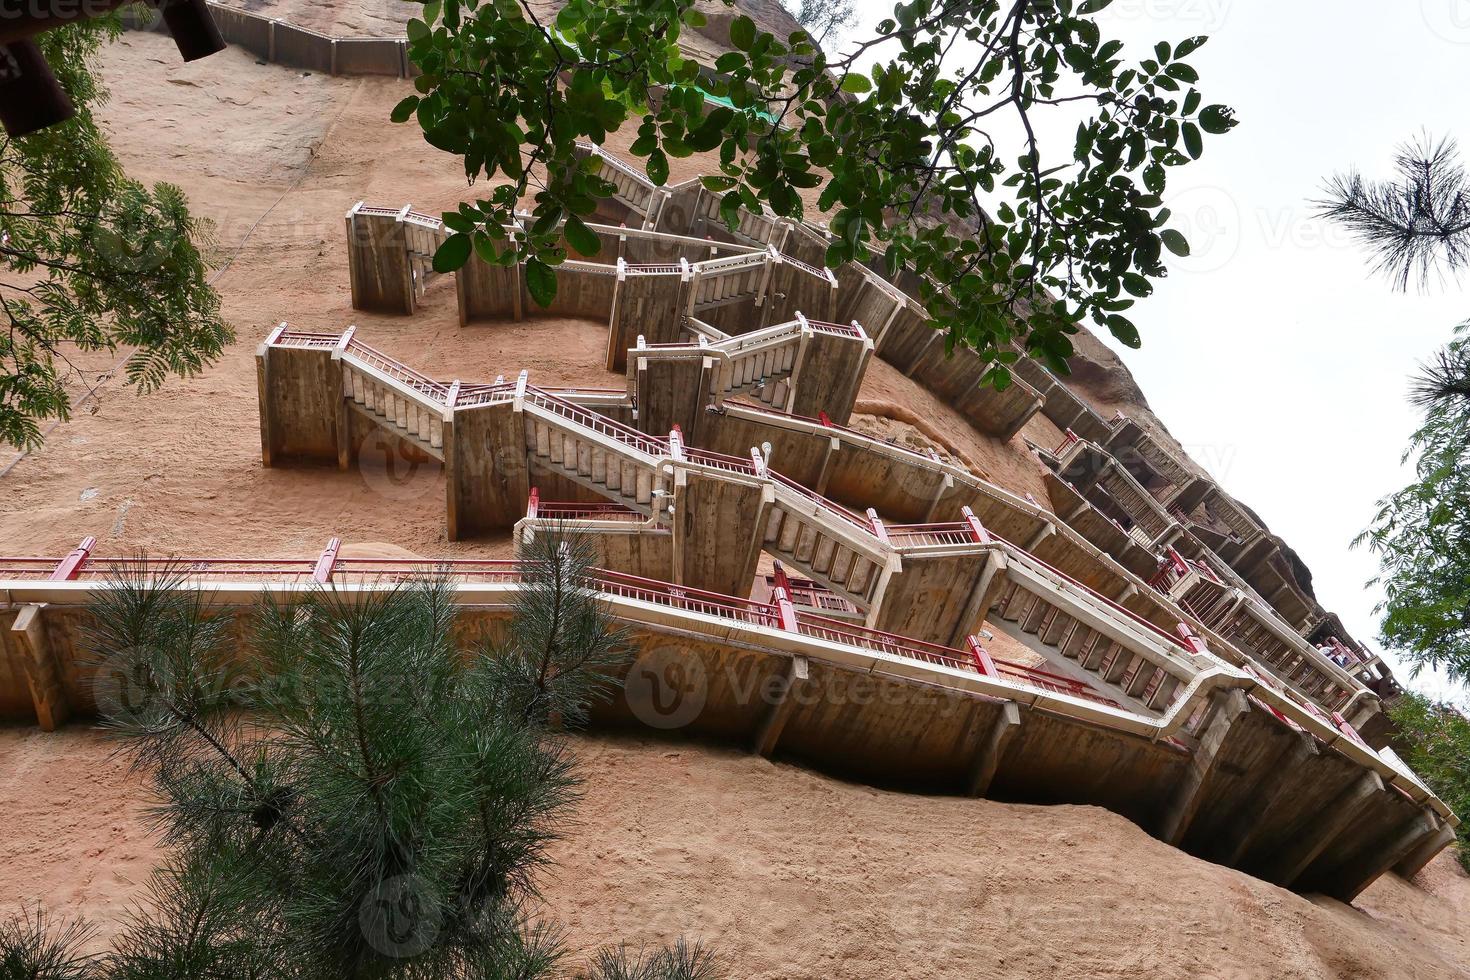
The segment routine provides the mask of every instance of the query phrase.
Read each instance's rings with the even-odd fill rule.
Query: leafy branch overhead
[[[742,13],[729,23],[729,51],[705,66],[680,46],[681,33],[708,25],[692,0],[570,0],[550,22],[527,0],[432,0],[409,26],[410,56],[420,70],[417,92],[394,108],[396,121],[416,117],[431,145],[462,156],[467,178],[491,182],[487,195],[444,216],[452,235],[435,259],[441,271],[460,267],[474,253],[486,262],[524,262],[533,298],[545,305],[555,293],[554,267],[566,258],[565,244],[594,255],[597,243],[584,222],[614,190],[576,158],[576,140],[600,144],[625,125],[637,129],[632,148],[655,185],[669,182],[672,160],[703,152],[718,155],[718,172],[703,179],[732,226],[740,209],[828,222],[833,241],[826,262],[872,261],[919,274],[924,304],[950,340],[999,358],[993,380],[1003,386],[1020,345],[1063,372],[1079,325],[1088,321],[1133,346],[1140,340],[1126,312],[1166,274],[1165,250],[1184,256],[1189,248],[1163,203],[1169,170],[1201,155],[1206,134],[1223,134],[1235,125],[1231,109],[1205,103],[1188,60],[1206,38],[1158,43],[1143,59],[1126,59],[1121,41],[1105,38],[1096,16],[1111,0],[917,0],[898,4],[873,34],[837,56],[822,52],[800,31],[778,39]],[[1062,121],[1076,136],[1063,147],[1045,146],[1037,133]],[[523,202],[531,208],[521,233],[506,230]]]
[[[223,321],[201,249],[209,244],[208,224],[192,216],[181,189],[163,182],[150,188],[126,177],[92,112],[107,96],[88,64],[104,41],[121,33],[121,21],[111,15],[44,33],[36,39],[78,113],[71,121],[24,137],[0,141],[0,365],[0,442],[31,449],[41,441],[40,420],[68,418],[73,407],[68,384],[86,380],[74,359],[76,352],[130,350],[124,369],[127,382],[144,392],[158,388],[171,375],[190,376],[218,358],[234,334]]]

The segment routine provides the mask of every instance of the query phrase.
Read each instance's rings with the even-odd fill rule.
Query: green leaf
[[[1160,234],[1161,239],[1170,252],[1179,257],[1187,257],[1191,252],[1186,238],[1182,233],[1174,229],[1165,229]]]
[[[738,52],[727,52],[719,57],[715,62],[715,70],[723,74],[729,74],[743,67],[747,63],[744,55]]]
[[[1098,12],[1109,6],[1112,0],[1085,0],[1079,7],[1077,12],[1084,15]]]
[[[595,256],[600,252],[601,243],[597,235],[578,217],[574,216],[567,219],[564,229],[565,236],[572,249],[583,256]]]
[[[410,42],[417,42],[428,36],[432,31],[425,22],[416,18],[411,18],[406,25],[406,33],[407,37]]]
[[[494,265],[500,262],[500,255],[497,251],[494,241],[487,234],[475,234],[473,238],[474,253],[486,264]]]
[[[872,87],[871,83],[867,76],[855,71],[844,78],[840,90],[853,94],[863,94],[871,91]]]
[[[455,271],[464,266],[470,255],[472,244],[469,234],[457,233],[450,236],[437,250],[432,261],[434,271],[441,274]]]
[[[1232,109],[1224,105],[1215,104],[1204,107],[1199,116],[1199,123],[1205,132],[1213,134],[1222,134],[1227,132],[1236,125]]]
[[[568,4],[558,12],[555,22],[557,28],[564,33],[570,33],[583,19],[583,12],[577,4]]]
[[[683,13],[682,18],[684,23],[690,27],[697,29],[706,26],[708,22],[706,17],[703,13],[696,9],[690,8]]]
[[[537,258],[533,257],[526,261],[524,266],[527,288],[533,300],[541,307],[548,307],[555,298],[557,290],[557,277],[554,269]]]
[[[475,225],[474,220],[458,212],[444,212],[441,217],[445,226],[454,232],[467,233],[473,232]]]
[[[1136,349],[1141,346],[1141,339],[1134,324],[1122,316],[1116,315],[1109,315],[1105,321],[1110,333],[1117,339],[1128,347]]]
[[[754,22],[749,16],[741,15],[733,20],[730,27],[730,42],[737,48],[743,51],[749,51],[754,44],[756,37],[756,27]]]
[[[1152,284],[1144,277],[1134,272],[1125,272],[1121,277],[1124,288],[1131,294],[1138,297],[1146,297],[1152,293],[1153,289]]]
[[[1181,131],[1186,150],[1192,159],[1198,159],[1203,152],[1203,141],[1198,127],[1194,123],[1186,122],[1182,124]]]
[[[669,167],[667,158],[662,150],[655,150],[650,156],[646,166],[646,172],[652,182],[657,186],[662,186],[666,184],[669,176]]]
[[[390,120],[395,123],[401,123],[407,121],[413,114],[418,107],[420,100],[418,96],[408,96],[395,105],[390,115]]]

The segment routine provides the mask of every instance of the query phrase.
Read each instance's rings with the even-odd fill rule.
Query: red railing
[[[983,661],[968,651],[904,637],[870,628],[804,612],[797,612],[798,631],[807,636],[891,655],[985,675],[989,675],[992,665],[997,676],[1055,693],[1060,693],[1114,707],[1117,703],[1100,695],[1087,682],[1006,660],[984,656]]]
[[[525,398],[537,406],[599,433],[608,436],[614,440],[651,456],[669,456],[669,445],[667,439],[651,436],[557,397],[543,389],[527,386]]]
[[[1014,681],[1055,693],[1064,694],[1112,707],[1119,707],[1117,702],[1102,695],[1083,681],[1037,668],[998,658],[990,658],[1000,675]]]
[[[843,621],[805,612],[797,612],[797,632],[810,637],[961,670],[973,671],[974,667],[967,653],[949,647],[908,638]]]
[[[780,628],[780,619],[775,605],[671,584],[618,572],[598,570],[597,582],[601,591],[622,597],[671,606],[686,611],[736,620],[758,626]]]
[[[973,546],[980,543],[968,522],[957,522],[896,525],[884,525],[888,539],[896,547],[915,547],[957,545]]]
[[[858,616],[862,614],[857,606],[844,597],[809,580],[800,579],[792,580],[787,579],[784,586],[790,599],[795,605],[807,607],[814,610],[819,614],[841,614],[849,616]],[[773,590],[778,583],[777,576],[766,576],[767,585]]]
[[[1125,617],[1167,641],[1173,647],[1180,647],[1179,641],[1172,633],[1075,578],[1002,537],[996,538],[1050,572],[1081,589]]]
[[[511,559],[340,558],[335,538],[318,559],[232,558],[118,558],[89,560],[84,547],[63,559],[28,557],[0,557],[0,579],[38,580],[59,578],[94,581],[122,576],[165,572],[208,580],[262,581],[293,584],[393,583],[435,575],[464,583],[512,585],[521,582],[523,565]],[[592,578],[601,593],[773,629],[782,629],[780,605],[720,594],[598,568]],[[807,612],[797,612],[790,625],[801,635],[946,667],[986,674],[968,652],[885,632]],[[1113,705],[1082,681],[1004,660],[992,660],[998,675],[1045,690]],[[826,591],[785,581],[775,589],[780,597],[790,594],[820,601]]]
[[[868,535],[877,538],[874,529],[869,520],[804,487],[792,480],[774,471],[767,470],[767,474],[779,485],[815,504],[818,509],[841,519]]]
[[[758,477],[757,469],[752,458],[743,458],[694,447],[684,446],[682,450],[683,457],[686,461],[727,471]]]
[[[615,521],[640,523],[648,520],[647,516],[631,508],[615,503],[600,504],[591,503],[538,501],[533,512],[528,508],[527,517],[557,521]]]

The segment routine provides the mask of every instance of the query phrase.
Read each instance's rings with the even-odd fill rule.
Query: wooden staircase
[[[763,548],[768,553],[801,572],[804,576],[864,607],[871,606],[881,593],[886,578],[897,565],[897,554],[878,537],[867,520],[777,474],[771,474],[775,485],[775,501],[769,511],[763,536]]]
[[[667,512],[667,473],[659,468],[660,461],[670,457],[668,439],[641,433],[541,391],[529,389],[523,403],[528,457],[544,468],[624,506],[652,516]]]
[[[1060,658],[1070,660],[1102,682],[1116,687],[1153,710],[1160,710],[1170,702],[1180,682],[1178,678],[1140,653],[1135,651],[1048,601],[1044,596],[1023,586],[1019,581],[1009,581],[989,614],[1015,624],[1022,632],[1034,636]]]
[[[693,265],[686,314],[693,315],[712,309],[752,299],[758,302],[762,299],[769,280],[771,257],[767,252],[702,261]]]

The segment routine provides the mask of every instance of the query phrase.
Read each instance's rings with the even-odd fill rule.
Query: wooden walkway
[[[596,580],[610,611],[629,628],[636,654],[618,698],[593,714],[597,727],[645,726],[744,744],[763,755],[779,754],[841,776],[889,786],[1025,801],[1082,803],[1108,807],[1183,849],[1286,886],[1351,900],[1386,870],[1413,874],[1452,838],[1457,819],[1391,756],[1381,755],[1247,671],[1230,668],[1204,653],[1178,661],[1177,685],[1153,688],[1154,709],[1115,705],[1062,674],[992,658],[978,641],[961,647],[927,644],[797,608],[780,583],[768,603],[608,571]],[[6,654],[0,679],[0,710],[6,717],[35,717],[47,728],[96,711],[96,677],[81,640],[87,604],[118,575],[139,574],[138,560],[89,561],[86,543],[66,558],[0,559],[0,639]],[[502,630],[519,578],[515,562],[340,559],[335,539],[318,560],[198,559],[189,561],[184,587],[221,612],[244,618],[264,597],[329,587],[347,596],[389,587],[411,576],[445,576],[473,631]],[[992,553],[1023,569],[1007,585],[1004,616],[1033,620],[1038,602],[1076,601],[1014,550],[1001,545]]]

